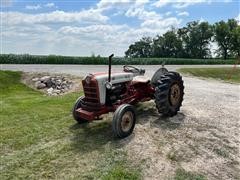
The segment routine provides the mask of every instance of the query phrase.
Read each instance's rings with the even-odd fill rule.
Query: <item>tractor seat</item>
[[[140,83],[149,83],[150,81],[150,79],[148,77],[144,76],[137,76],[133,77],[133,81],[132,79],[133,84]]]

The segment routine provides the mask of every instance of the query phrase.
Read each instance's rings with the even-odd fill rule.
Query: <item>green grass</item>
[[[177,180],[206,180],[206,178],[202,175],[197,173],[189,172],[188,172],[181,168],[180,168],[176,170],[175,177],[174,179]]]
[[[25,54],[21,55],[9,54],[1,54],[0,57],[0,64],[92,64],[96,65],[103,64],[108,64],[108,58],[106,57],[83,57],[65,56],[51,55],[47,56],[35,55],[31,55]],[[236,60],[232,59],[222,60],[224,59],[197,59],[175,58],[120,58],[114,57],[112,63],[114,64],[118,64],[122,65],[127,64],[137,65],[135,64],[144,65],[158,65],[163,63],[168,64],[174,64],[178,65],[185,64],[196,64],[194,65],[201,64],[234,64]]]
[[[71,115],[71,108],[77,97],[82,94],[79,92],[57,97],[49,97],[20,83],[21,72],[0,71],[0,115],[1,123],[0,130],[1,156],[0,179],[44,179],[49,178],[60,179],[111,179],[119,176],[123,179],[137,179],[141,178],[140,171],[135,169],[127,159],[124,151],[118,148],[118,141],[113,137],[111,129],[111,123],[108,119],[103,121],[84,125],[79,125],[75,123]]]
[[[232,67],[234,68],[183,68],[178,70],[179,72],[189,74],[195,76],[207,78],[213,78],[218,80],[222,80],[228,82],[236,83],[240,83],[240,68],[236,68]]]

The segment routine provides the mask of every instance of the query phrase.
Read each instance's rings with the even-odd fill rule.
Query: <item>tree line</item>
[[[230,19],[227,21],[222,21],[211,24],[207,22],[202,22],[196,21],[190,22],[184,27],[177,29],[173,28],[162,35],[158,35],[154,38],[148,37],[144,37],[138,41],[130,45],[128,49],[125,53],[126,57],[137,57],[141,58],[154,57],[182,58],[197,58],[199,59],[212,58],[210,49],[213,42],[218,46],[215,53],[218,58],[223,58],[225,59],[240,56],[240,27],[236,19]]]

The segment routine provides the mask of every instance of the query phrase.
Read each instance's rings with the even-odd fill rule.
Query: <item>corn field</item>
[[[21,55],[9,54],[1,54],[0,57],[0,64],[88,64],[101,65],[108,64],[108,58],[106,57],[93,56],[91,57],[83,57],[67,56],[47,55],[49,56],[37,55],[33,55],[25,54]],[[121,65],[123,64],[144,65],[158,65],[163,63],[166,64],[184,65],[199,64],[234,64],[236,60],[232,59],[225,60],[221,59],[195,59],[173,58],[119,58],[115,57],[117,58],[113,58],[113,64],[117,64]]]

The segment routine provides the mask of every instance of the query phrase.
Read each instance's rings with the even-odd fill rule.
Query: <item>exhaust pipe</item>
[[[115,54],[111,54],[109,57],[109,65],[108,78],[108,82],[111,82],[111,68],[112,58],[114,55]]]

